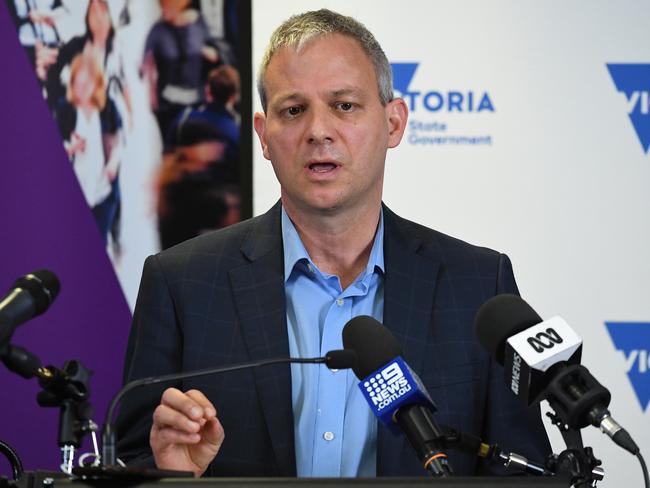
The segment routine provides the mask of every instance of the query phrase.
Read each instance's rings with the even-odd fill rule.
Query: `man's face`
[[[298,53],[292,48],[283,47],[272,57],[266,72],[265,85],[268,101],[266,114],[255,113],[254,125],[260,140],[265,158],[270,159],[281,186],[283,204],[289,209],[306,212],[323,211],[329,212],[352,208],[361,209],[379,205],[381,199],[385,157],[388,148],[399,144],[406,124],[407,110],[403,100],[395,100],[382,107],[376,77],[372,63],[358,43],[350,37],[334,34],[310,40]]]

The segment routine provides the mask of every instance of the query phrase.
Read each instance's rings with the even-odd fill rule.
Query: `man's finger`
[[[207,397],[199,390],[194,389],[186,392],[186,395],[195,400],[203,409],[205,418],[216,417],[216,409]]]
[[[224,441],[225,435],[224,430],[218,418],[214,417],[207,421],[201,430],[201,436],[204,441],[217,447],[218,449]]]
[[[203,417],[203,408],[193,399],[179,390],[174,388],[168,388],[163,394],[161,401],[161,405],[165,405],[184,414],[191,419],[197,421]]]
[[[180,431],[191,433],[197,433],[201,427],[200,421],[195,421],[189,418],[183,413],[176,410],[166,405],[160,405],[154,410],[153,419],[153,424],[158,427],[161,428],[168,426]]]
[[[156,429],[155,426],[151,434],[151,438],[152,446],[157,443],[158,448],[162,448],[166,445],[183,444],[197,444],[201,439],[201,435],[197,433],[187,433],[168,427],[160,428]]]

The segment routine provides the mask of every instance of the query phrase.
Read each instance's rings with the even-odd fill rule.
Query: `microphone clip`
[[[90,394],[89,383],[93,372],[87,368],[79,360],[69,360],[64,363],[63,370],[52,366],[43,367],[38,370],[39,385],[43,388],[37,395],[37,403],[43,407],[56,407],[60,409],[59,417],[58,444],[61,449],[63,460],[61,468],[64,472],[71,474],[76,449],[81,447],[84,436],[88,434],[92,435],[95,448],[95,456],[98,456],[95,436],[98,426],[92,419],[93,409],[89,400]]]

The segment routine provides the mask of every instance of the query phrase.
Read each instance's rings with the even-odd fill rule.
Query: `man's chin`
[[[283,197],[282,200],[283,207],[306,214],[319,215],[334,215],[338,212],[342,211],[345,207],[344,202],[336,198],[320,198],[302,199],[297,201]]]

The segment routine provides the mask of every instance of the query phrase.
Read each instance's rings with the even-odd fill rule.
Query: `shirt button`
[[[312,265],[310,264],[308,264],[308,268],[309,272],[314,273],[314,269]]]
[[[344,299],[342,298],[338,298],[336,301],[337,306],[342,307],[344,303]]]
[[[323,438],[328,442],[333,440],[335,436],[333,435],[335,434],[329,431],[328,431],[323,434]]]

